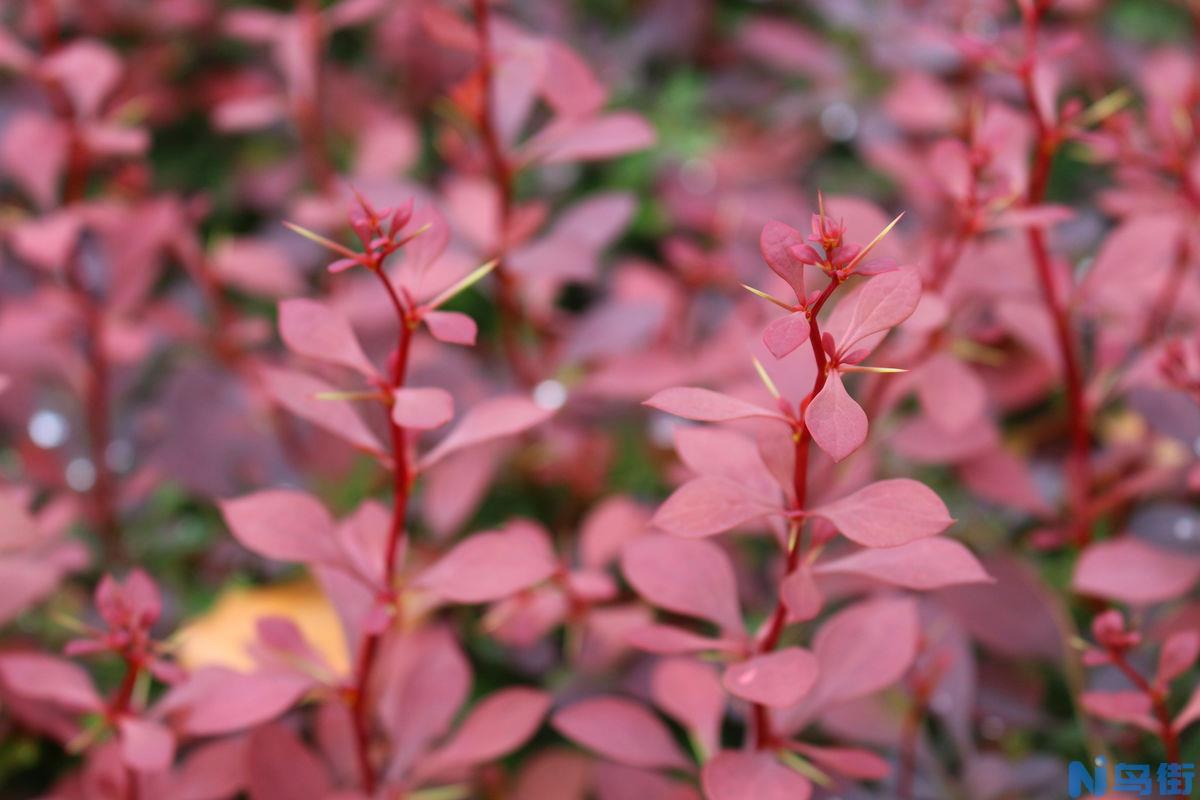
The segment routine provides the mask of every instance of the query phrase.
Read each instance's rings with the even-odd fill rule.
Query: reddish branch
[[[406,428],[396,423],[390,412],[387,416],[393,463],[393,480],[394,500],[385,554],[382,581],[385,602],[396,603],[395,583],[406,545],[405,537],[407,509],[412,482],[412,472],[408,461]],[[381,642],[382,633],[364,633],[356,661],[351,703],[356,755],[363,788],[368,795],[374,792],[378,779],[371,759],[368,690]],[[416,319],[411,308],[398,294],[382,267],[383,255],[376,257],[372,269],[381,281],[396,314],[399,329],[396,347],[391,357],[388,388],[393,391],[404,386]]]
[[[497,195],[498,211],[498,225],[494,272],[497,282],[497,305],[499,313],[499,332],[503,349],[514,375],[527,387],[537,383],[537,369],[524,355],[519,339],[519,332],[523,316],[516,290],[516,281],[505,262],[505,258],[514,202],[514,172],[504,153],[499,133],[496,128],[492,87],[493,77],[493,57],[490,34],[490,13],[488,0],[473,0],[474,17],[479,46],[480,108],[478,124],[488,166]]]
[[[1167,706],[1166,690],[1156,688],[1129,663],[1123,650],[1108,647],[1108,652],[1113,664],[1150,700],[1155,718],[1159,728],[1158,734],[1162,742],[1168,763],[1182,764],[1181,749],[1177,733],[1173,727],[1171,714]]]
[[[797,417],[793,423],[794,456],[793,485],[794,500],[792,511],[799,515],[805,510],[807,499],[807,475],[811,435],[804,420],[806,409],[827,382],[828,362],[821,338],[818,315],[828,300],[843,280],[833,271],[831,280],[819,297],[806,311],[809,323],[809,335],[817,371],[812,388],[799,407]],[[787,620],[787,607],[780,597],[756,651],[761,654],[773,651],[777,646]],[[790,525],[784,579],[794,573],[800,564],[804,549],[804,521],[800,519]],[[755,704],[753,708],[756,746],[762,750],[775,744],[775,735],[771,729],[769,712],[766,706]]]
[[[1027,237],[1046,309],[1051,318],[1063,369],[1068,410],[1069,448],[1066,469],[1068,484],[1068,506],[1070,539],[1080,547],[1091,538],[1087,517],[1087,504],[1090,487],[1090,440],[1088,414],[1082,370],[1069,311],[1059,291],[1058,281],[1043,229],[1035,225],[1028,229]],[[1052,161],[1061,143],[1061,137],[1051,121],[1042,116],[1034,83],[1037,36],[1044,8],[1038,3],[1022,4],[1025,25],[1026,51],[1019,73],[1027,105],[1035,124],[1036,142],[1027,197],[1028,206],[1033,207],[1044,203]]]

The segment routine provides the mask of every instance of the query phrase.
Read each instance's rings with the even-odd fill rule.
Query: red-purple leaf
[[[668,625],[647,625],[630,631],[626,638],[631,646],[653,653],[664,655],[679,655],[712,651],[720,651],[735,650],[741,642],[731,639],[716,639],[703,636],[683,629]]]
[[[398,426],[419,430],[430,430],[445,424],[453,418],[454,408],[453,397],[446,391],[440,388],[425,387],[421,388],[406,388],[396,389],[393,393],[392,419]]]
[[[827,519],[843,534],[859,544],[870,547],[892,547],[938,534],[954,522],[941,499],[925,485],[910,479],[889,479],[873,483],[847,496],[812,510],[811,515]]]
[[[942,536],[913,541],[896,547],[865,549],[844,557],[817,565],[814,570],[818,574],[836,574],[860,576],[897,586],[919,590],[935,589],[955,585],[993,582],[982,566],[967,547],[956,541]]]
[[[702,783],[707,800],[808,800],[812,792],[812,787],[809,781],[798,773],[780,763],[772,753],[761,751],[724,751],[704,765],[702,773]]]
[[[703,747],[710,752],[718,746],[720,728],[727,700],[714,667],[694,658],[669,658],[661,660],[655,665],[651,680],[650,693],[655,704],[678,722],[702,743]]]
[[[194,736],[218,735],[256,726],[277,717],[297,702],[313,683],[311,678],[294,674],[245,674],[222,667],[205,667],[195,672],[184,682],[172,688],[159,702],[155,708],[156,715],[166,718],[180,732]]]
[[[804,264],[794,255],[793,248],[802,248],[807,244],[802,233],[780,222],[772,220],[765,225],[760,235],[759,245],[761,255],[770,268],[792,288],[799,300],[805,298]],[[804,332],[807,336],[808,323],[804,319]],[[783,357],[773,349],[772,353],[779,357]]]
[[[763,334],[763,342],[770,353],[778,359],[782,359],[808,340],[810,333],[810,322],[804,313],[794,313],[774,320],[767,325]]]
[[[1158,728],[1156,721],[1151,714],[1152,705],[1149,697],[1140,690],[1111,692],[1085,692],[1081,698],[1082,707],[1087,713],[1110,721],[1133,724],[1151,732],[1157,732]]]
[[[788,622],[806,621],[815,618],[820,612],[824,604],[824,597],[813,577],[812,569],[806,565],[800,565],[796,570],[785,578],[780,586],[780,595],[788,613]]]
[[[360,449],[376,454],[385,454],[385,449],[375,435],[365,424],[354,407],[347,401],[339,399],[323,399],[320,395],[335,394],[337,389],[323,381],[303,373],[285,370],[267,368],[263,370],[264,382],[268,391],[279,403],[295,414],[320,427],[344,439]]]
[[[436,775],[459,768],[495,760],[518,748],[535,733],[549,707],[550,699],[546,693],[532,689],[517,687],[499,691],[482,700],[469,714],[449,741],[425,758],[419,768],[422,775]]]
[[[805,422],[815,442],[832,457],[835,462],[840,461],[856,450],[866,440],[868,425],[866,414],[861,407],[847,392],[839,372],[832,371],[821,390],[811,402],[805,412]]]
[[[897,681],[908,669],[916,656],[919,625],[916,606],[910,599],[880,599],[860,603],[840,612],[828,620],[819,630],[813,641],[813,650],[820,667],[818,681],[810,696],[817,705],[823,706],[868,695]]]
[[[676,387],[660,391],[643,404],[667,413],[693,420],[711,422],[720,422],[759,417],[785,420],[780,412],[766,408],[726,395],[706,389],[694,387]]]
[[[644,149],[654,144],[656,138],[654,130],[640,115],[628,112],[615,112],[584,120],[560,119],[548,125],[527,143],[527,158],[549,164],[604,159]]]
[[[175,741],[171,731],[157,722],[131,717],[124,717],[117,722],[120,735],[122,758],[132,770],[144,772],[163,772],[170,767],[174,757]]]
[[[1200,656],[1200,633],[1193,630],[1177,631],[1168,637],[1161,648],[1155,680],[1156,685],[1166,687],[1172,681],[1189,670]]]
[[[1118,539],[1094,543],[1086,548],[1077,563],[1072,585],[1076,593],[1142,606],[1171,600],[1186,594],[1200,578],[1200,558],[1158,548],[1131,536],[1125,536]]]
[[[845,328],[838,340],[839,352],[849,353],[854,344],[874,334],[887,330],[908,318],[916,308],[921,294],[921,280],[913,270],[896,270],[871,278],[854,296],[855,305]]]
[[[748,489],[725,478],[702,476],[680,486],[659,508],[651,522],[662,530],[684,537],[703,537],[715,534],[762,517],[779,509],[761,502],[750,496]]]
[[[647,601],[665,610],[710,621],[727,633],[741,633],[743,625],[738,605],[736,580],[728,558],[720,548],[710,542],[683,539],[653,534],[633,540],[626,546],[622,555],[622,571],[633,588]]]
[[[602,696],[580,701],[560,710],[552,717],[552,724],[560,733],[573,741],[614,761],[636,767],[685,769],[690,764],[676,744],[668,728],[658,717],[638,703],[617,696]]]
[[[544,532],[529,523],[515,523],[505,530],[475,534],[462,541],[423,573],[417,580],[417,584],[432,591],[443,599],[460,603],[481,603],[500,599],[545,580],[557,570],[558,563]]]
[[[306,493],[289,490],[268,490],[230,500],[221,501],[219,505],[228,526],[236,539],[250,550],[268,558],[305,563],[337,563],[340,559],[340,552],[334,537],[334,521],[323,505]]]
[[[451,453],[499,438],[518,434],[541,423],[554,414],[553,410],[540,407],[525,396],[508,395],[489,399],[477,404],[466,412],[456,427],[420,460],[420,469],[427,469]]]
[[[323,763],[300,739],[293,731],[279,724],[272,724],[255,730],[248,738],[246,758],[251,767],[248,773],[248,793],[250,800],[328,800],[332,796],[329,775]]]
[[[798,647],[789,647],[771,653],[755,656],[742,662],[729,665],[723,674],[722,683],[731,694],[753,703],[774,707],[788,707],[798,702],[811,690],[818,677],[818,663],[813,654]]]
[[[27,700],[49,703],[70,711],[96,712],[102,709],[104,704],[86,671],[72,662],[38,653],[11,652],[0,655],[0,681],[14,694]]]
[[[423,320],[434,338],[445,343],[467,346],[474,346],[477,336],[477,325],[472,317],[460,312],[436,311],[430,311],[425,313]]]
[[[886,777],[890,772],[890,766],[887,761],[874,753],[864,749],[815,746],[794,742],[790,747],[812,760],[818,767],[858,780],[878,781]]]
[[[363,351],[349,322],[339,313],[319,302],[302,298],[283,300],[279,305],[279,330],[284,343],[294,352],[303,356],[344,366],[359,372],[369,378],[375,375],[375,370]]]

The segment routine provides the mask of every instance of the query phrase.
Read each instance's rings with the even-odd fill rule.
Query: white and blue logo
[[[1095,759],[1094,768],[1090,768],[1085,763],[1076,761],[1070,763],[1068,769],[1068,793],[1070,798],[1080,798],[1086,794],[1101,795],[1110,791],[1129,793],[1137,796],[1180,797],[1191,797],[1195,772],[1195,764],[1161,763],[1154,767],[1149,764],[1136,764],[1118,763],[1113,766],[1111,778],[1104,757]]]

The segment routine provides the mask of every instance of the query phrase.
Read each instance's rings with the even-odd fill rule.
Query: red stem
[[[1059,294],[1059,289],[1044,232],[1040,227],[1029,227],[1027,235],[1046,309],[1052,320],[1057,345],[1063,366],[1067,399],[1070,448],[1067,461],[1069,527],[1071,540],[1080,547],[1090,540],[1090,527],[1085,519],[1088,494],[1090,489],[1090,433],[1083,377],[1068,310]],[[1037,32],[1042,12],[1041,4],[1025,6],[1026,60],[1019,71],[1027,105],[1035,123],[1037,144],[1032,166],[1027,202],[1030,207],[1044,202],[1051,164],[1060,143],[1058,134],[1041,115],[1033,82]]]
[[[388,425],[394,465],[393,472],[394,499],[382,578],[386,596],[392,600],[397,570],[405,545],[405,525],[412,475],[408,461],[406,430],[395,422],[389,412]],[[370,731],[368,689],[382,637],[382,633],[371,633],[363,637],[356,662],[351,705],[356,755],[364,791],[370,795],[375,791],[377,778],[370,754]],[[383,284],[396,313],[399,326],[397,345],[392,357],[389,384],[392,389],[401,388],[405,383],[413,332],[412,315],[395,290],[383,269],[381,259],[372,268]]]
[[[828,362],[821,339],[818,314],[841,282],[841,278],[833,277],[822,293],[808,310],[810,340],[817,369],[813,387],[800,405],[793,435],[795,463],[793,473],[794,511],[803,511],[806,505],[808,459],[811,436],[804,419],[805,410],[826,383]],[[770,652],[777,646],[787,620],[787,608],[780,597],[757,649],[758,654]],[[790,530],[784,577],[790,576],[799,566],[804,550],[804,525],[802,519]],[[775,737],[771,729],[768,708],[755,703],[753,710],[756,746],[761,750],[774,745]]]
[[[494,107],[492,95],[493,56],[490,38],[490,12],[488,0],[473,0],[474,17],[479,46],[479,66],[482,88],[479,128],[489,168],[498,197],[499,210],[497,251],[494,256],[497,262],[494,272],[497,282],[497,305],[499,313],[499,332],[503,349],[515,377],[528,388],[538,381],[537,367],[524,356],[518,335],[523,315],[516,292],[516,280],[504,262],[515,196],[513,170],[504,154],[499,135],[494,123]]]
[[[1159,726],[1159,735],[1164,747],[1168,763],[1182,764],[1180,744],[1172,723],[1172,718],[1166,703],[1165,692],[1158,690],[1127,661],[1122,651],[1110,649],[1109,654],[1114,665],[1143,693],[1150,699],[1156,720]]]

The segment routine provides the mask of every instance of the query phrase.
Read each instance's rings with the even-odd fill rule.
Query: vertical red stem
[[[1159,734],[1168,762],[1176,764],[1182,763],[1181,749],[1178,736],[1173,726],[1171,713],[1167,706],[1165,692],[1158,690],[1128,662],[1123,652],[1110,649],[1109,654],[1114,665],[1150,700],[1156,721],[1159,727]]]
[[[1069,312],[1059,293],[1058,282],[1043,228],[1029,227],[1027,237],[1046,309],[1051,318],[1063,369],[1067,400],[1070,449],[1067,460],[1069,530],[1071,540],[1081,547],[1091,538],[1087,516],[1087,501],[1090,488],[1090,434],[1083,376]],[[1036,206],[1044,202],[1052,161],[1059,145],[1059,136],[1049,120],[1043,118],[1038,102],[1034,78],[1037,37],[1042,11],[1042,5],[1034,3],[1025,7],[1026,59],[1019,72],[1028,108],[1035,124],[1036,144],[1027,197],[1028,206]]]
[[[481,103],[479,129],[493,183],[496,189],[499,212],[495,275],[497,283],[497,305],[499,313],[499,332],[503,349],[515,377],[525,386],[531,386],[537,382],[538,374],[536,367],[524,356],[518,335],[523,316],[516,290],[516,281],[505,262],[507,243],[514,202],[514,176],[512,168],[504,154],[499,134],[496,129],[492,91],[493,59],[490,35],[490,12],[488,0],[473,0],[474,17],[479,46],[479,65],[481,89]]]
[[[401,554],[405,547],[405,524],[411,484],[411,470],[408,462],[406,429],[395,422],[389,412],[388,427],[394,465],[393,472],[394,501],[385,553],[382,579],[385,592],[390,596],[393,591]],[[363,789],[369,795],[375,791],[377,780],[370,752],[371,733],[369,715],[368,691],[381,640],[381,633],[370,633],[363,636],[356,661],[351,705],[356,755]],[[397,344],[391,358],[390,387],[394,390],[404,386],[412,341],[411,316],[378,261],[373,268],[383,284],[396,313],[399,327]]]

